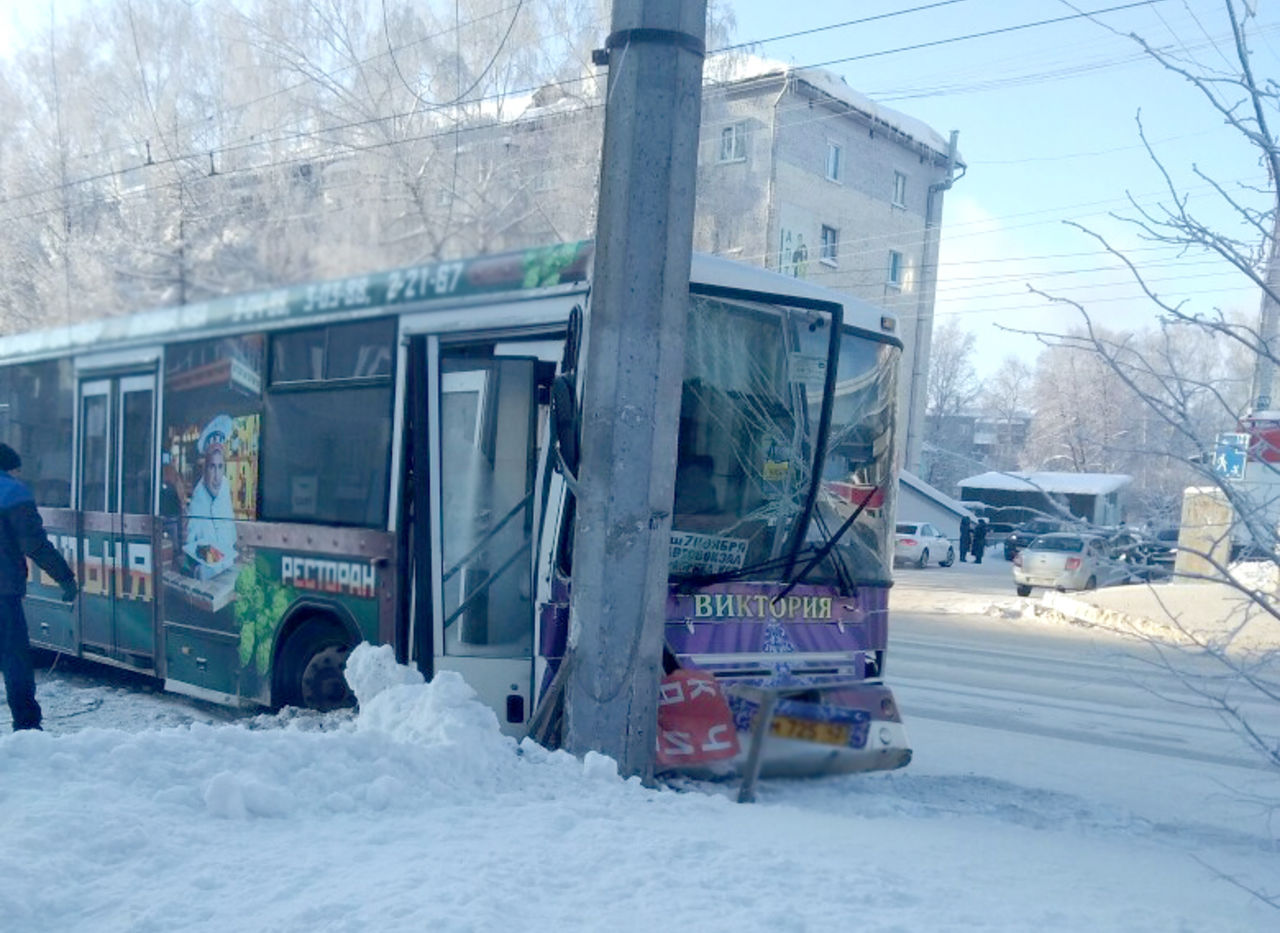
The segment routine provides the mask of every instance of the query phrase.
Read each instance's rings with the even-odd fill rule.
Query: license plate
[[[771,721],[770,730],[772,734],[781,737],[839,746],[847,746],[849,741],[850,730],[848,725],[811,721],[776,715]]]

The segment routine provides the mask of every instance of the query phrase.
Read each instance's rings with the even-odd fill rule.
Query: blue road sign
[[[1250,438],[1249,434],[1226,433],[1218,435],[1213,464],[1214,472],[1225,478],[1239,479],[1244,477]]]

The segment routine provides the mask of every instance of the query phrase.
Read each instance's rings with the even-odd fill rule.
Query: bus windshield
[[[814,526],[809,529],[809,539],[816,544],[826,541],[852,518],[854,523],[841,536],[833,557],[805,576],[808,582],[838,582],[843,572],[848,583],[888,583],[891,577],[893,530],[897,484],[893,468],[895,441],[895,409],[899,348],[846,328],[841,343],[830,432]]]
[[[670,570],[672,578],[730,575],[780,577],[789,543],[805,513],[821,413],[831,335],[831,316],[823,312],[707,295],[693,295],[687,331]],[[892,452],[893,349],[846,331],[842,341],[829,450],[838,454],[823,476],[847,485],[878,483],[890,475]],[[887,529],[876,528],[871,537],[880,543],[865,556],[870,565],[858,572],[881,579]],[[827,526],[835,515],[829,483],[824,482],[816,515]],[[835,578],[836,572],[819,567],[806,578],[812,583]],[[879,507],[867,520],[892,511]],[[882,501],[892,492],[886,489],[878,495]]]

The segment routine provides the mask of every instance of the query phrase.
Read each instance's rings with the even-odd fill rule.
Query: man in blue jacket
[[[27,626],[21,600],[26,592],[28,556],[60,584],[64,601],[72,602],[78,590],[73,571],[48,539],[31,493],[25,485],[9,474],[21,466],[21,458],[11,447],[0,442],[0,657],[8,704],[11,710],[14,731],[41,728],[41,710],[35,695],[35,685]]]

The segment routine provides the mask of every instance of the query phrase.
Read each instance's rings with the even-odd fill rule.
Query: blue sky
[[[1149,208],[1163,197],[1162,181],[1140,144],[1135,117],[1141,109],[1143,125],[1175,180],[1190,186],[1194,202],[1208,208],[1205,185],[1190,174],[1193,163],[1229,187],[1267,182],[1255,153],[1237,139],[1187,81],[1139,55],[1136,44],[1085,19],[828,65],[862,94],[927,122],[943,135],[956,128],[968,171],[946,197],[938,305],[939,321],[955,315],[977,335],[983,373],[1011,352],[1031,362],[1040,346],[1033,340],[1000,333],[997,326],[1052,329],[1076,318],[1025,292],[1027,283],[1086,303],[1096,320],[1119,327],[1141,327],[1153,319],[1150,305],[1094,240],[1064,224],[1070,220],[1096,229],[1121,245],[1145,247],[1129,229],[1108,218],[1109,211],[1125,211],[1128,192]],[[820,63],[1115,6],[1125,0],[1018,0],[965,0],[920,12],[760,45],[759,53],[797,65]],[[1221,0],[1166,0],[1100,17],[1108,24],[1224,68],[1233,51]],[[1237,275],[1201,258],[1145,248],[1134,254],[1148,261],[1161,294],[1183,297],[1205,311],[1215,306],[1257,315],[1259,296]],[[930,0],[831,2],[739,0],[735,5],[740,40],[774,36],[926,4]],[[1254,54],[1259,73],[1276,77],[1280,41],[1280,11],[1265,8],[1255,26]]]
[[[959,0],[914,13],[900,12],[932,0],[859,0],[855,4],[813,0],[736,0],[737,41],[760,40],[811,29],[816,33],[760,43],[757,53],[797,65],[823,64],[870,98],[923,120],[944,135],[955,128],[969,170],[946,197],[937,312],[940,320],[958,319],[978,336],[979,372],[988,373],[1010,352],[1032,362],[1039,346],[1033,339],[1006,334],[998,326],[1057,330],[1074,315],[1027,293],[1027,284],[1086,303],[1097,320],[1119,327],[1140,327],[1152,320],[1151,307],[1095,241],[1064,223],[1069,220],[1094,228],[1122,246],[1140,246],[1131,230],[1107,217],[1109,211],[1125,211],[1128,193],[1151,208],[1162,195],[1160,178],[1140,145],[1134,116],[1140,109],[1147,132],[1176,181],[1187,185],[1195,203],[1208,208],[1205,185],[1190,173],[1193,164],[1229,186],[1266,184],[1255,154],[1241,143],[1187,82],[1140,55],[1134,42],[1083,19],[908,50],[902,48],[1120,5],[1122,0]],[[1223,64],[1232,52],[1221,0],[1163,0],[1100,17],[1121,33],[1138,32],[1154,44],[1186,52],[1202,62]],[[1236,275],[1199,256],[1180,256],[1147,247],[1133,254],[1147,261],[1162,294],[1183,297],[1202,311],[1215,307],[1255,315],[1259,297]],[[1262,75],[1280,76],[1280,11],[1265,5],[1254,27],[1254,61]],[[48,5],[0,0],[0,54],[8,50],[18,30],[48,22]],[[823,30],[834,23],[897,12],[875,22]],[[56,0],[62,14],[84,0]]]

